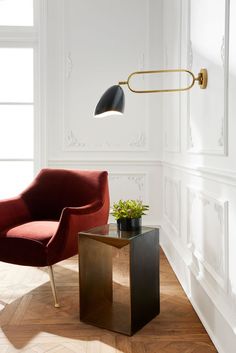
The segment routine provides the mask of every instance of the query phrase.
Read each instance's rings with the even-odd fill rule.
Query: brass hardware
[[[190,89],[194,86],[195,81],[198,81],[199,84],[201,89],[205,89],[207,86],[208,77],[207,76],[207,70],[205,69],[201,69],[200,72],[196,78],[193,73],[191,71],[184,69],[169,69],[167,70],[158,70],[140,71],[134,72],[129,75],[127,81],[121,81],[120,80],[119,85],[123,85],[127,84],[128,87],[132,92],[137,93],[150,93],[171,92],[175,92],[186,91]],[[181,73],[182,72],[186,73],[190,75],[192,80],[190,84],[186,87],[180,88],[171,89],[147,90],[138,90],[131,87],[130,82],[131,78],[137,75],[153,74],[166,73],[175,73],[177,72]]]
[[[199,75],[198,73],[198,77],[197,79],[201,89],[205,89],[207,87],[208,81],[208,76],[207,69],[203,68],[200,71]]]

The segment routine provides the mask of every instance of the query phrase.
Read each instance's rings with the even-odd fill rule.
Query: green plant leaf
[[[145,212],[149,210],[149,205],[144,205],[141,200],[132,200],[130,199],[125,201],[121,200],[113,204],[113,208],[111,213],[114,217],[117,221],[117,219],[126,218],[140,218],[141,216],[146,214]]]

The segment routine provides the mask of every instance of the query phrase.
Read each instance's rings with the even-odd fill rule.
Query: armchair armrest
[[[98,210],[102,207],[102,202],[97,200],[87,205],[79,207],[67,207],[63,209],[60,221],[61,222],[63,218],[67,217],[71,215],[76,215],[78,216],[83,215],[90,214],[97,211]]]
[[[28,209],[24,201],[21,197],[16,197],[14,198],[2,200],[0,202],[0,230],[2,230],[15,225],[29,221],[31,217]]]
[[[88,205],[80,207],[67,207],[63,209],[61,217],[59,223],[58,229],[56,233],[51,239],[47,245],[49,258],[51,263],[53,263],[72,256],[78,252],[77,236],[78,232],[91,228],[98,226],[107,222],[108,214],[106,202],[102,203],[101,201],[96,201]]]

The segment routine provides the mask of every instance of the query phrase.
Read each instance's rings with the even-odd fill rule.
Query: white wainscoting
[[[168,224],[169,228],[170,226],[172,231],[178,238],[181,235],[180,231],[181,217],[180,219],[181,211],[181,184],[180,180],[177,180],[173,178],[165,176],[164,179],[164,186],[163,195],[164,193],[163,202],[163,221],[165,220]]]
[[[227,292],[228,288],[228,206],[228,202],[215,199],[210,195],[204,192],[198,190],[189,186],[187,188],[187,236],[188,246],[192,253],[196,261],[200,266],[199,270],[203,277],[205,271],[209,273],[218,284]]]
[[[167,67],[169,58],[173,67],[189,68],[196,76],[202,67],[208,70],[208,85],[206,90],[201,90],[196,84],[190,92],[181,94],[181,98],[169,96],[163,98],[163,119],[167,121],[165,125],[163,151],[163,215],[161,243],[179,279],[208,332],[220,353],[234,353],[236,345],[236,258],[235,254],[236,244],[236,169],[235,127],[236,125],[235,74],[236,53],[235,48],[235,30],[236,2],[227,0],[179,0],[174,3],[170,0],[163,0],[163,32],[167,43],[163,44],[164,60]],[[178,213],[180,226],[178,237],[172,222]],[[179,190],[178,203],[174,187],[178,180],[181,184]],[[168,32],[168,26],[172,22],[172,27]]]
[[[236,220],[233,211],[236,206],[236,187],[229,184],[228,175],[223,176],[208,168],[205,174],[202,170],[199,174],[198,168],[185,167],[163,162],[163,207],[162,238],[161,243],[180,281],[214,342],[220,352],[230,353],[235,351],[224,349],[228,344],[222,334],[216,327],[220,326],[225,327],[225,337],[230,336],[235,338],[232,342],[236,343],[236,305],[236,293],[235,289],[236,277],[233,269],[236,265],[235,251],[230,247],[235,243]],[[171,224],[178,214],[180,218],[178,222],[181,226],[177,238],[175,228]],[[210,308],[206,307],[203,301],[210,302]],[[165,210],[165,204],[170,206],[168,211]],[[214,314],[215,321],[211,320]]]
[[[150,22],[155,23],[157,14],[162,19],[161,3],[147,0],[134,0],[118,2],[107,0],[96,2],[89,0],[83,2],[75,0],[49,0],[48,5],[47,42],[47,67],[48,75],[47,98],[47,166],[55,168],[101,169],[109,171],[109,180],[111,204],[122,198],[141,199],[150,205],[150,210],[143,220],[145,224],[155,225],[160,223],[162,208],[162,186],[160,158],[162,141],[161,120],[161,96],[154,99],[147,95],[134,94],[124,87],[126,103],[125,113],[123,117],[95,119],[93,115],[96,104],[106,89],[121,80],[125,80],[132,71],[150,69]],[[155,50],[155,66],[161,66],[162,56],[160,50]],[[133,82],[140,88],[146,88],[147,80],[144,76],[137,82]]]
[[[184,248],[179,243],[177,247],[173,241],[172,236],[167,233],[163,227],[161,230],[161,245],[165,253],[183,288],[195,310],[213,342],[216,348],[219,353],[235,353],[235,319],[231,314],[229,308],[225,308],[224,300],[228,300],[225,298],[220,298],[216,291],[212,291],[207,282],[203,280],[193,268]]]
[[[146,160],[140,160],[135,161],[133,160],[78,160],[50,160],[47,166],[54,168],[81,169],[107,170],[109,178],[110,203],[111,205],[121,199],[138,199],[149,205],[150,209],[147,213],[147,215],[143,217],[143,224],[155,226],[160,224],[162,215],[162,165],[160,161],[154,160],[150,161]],[[114,222],[113,217],[110,217],[109,221]]]
[[[145,224],[162,226],[161,243],[181,283],[220,353],[235,353],[236,341],[236,215],[236,140],[234,135],[236,130],[235,67],[236,58],[235,43],[235,25],[236,7],[235,2],[227,0],[150,0],[117,2],[108,19],[102,16],[111,5],[110,0],[101,0],[98,5],[92,0],[81,3],[76,0],[49,0],[48,11],[50,20],[47,24],[48,36],[47,139],[46,162],[49,167],[57,168],[108,169],[112,203],[120,198],[141,198],[149,203],[150,211],[144,219]],[[151,98],[126,91],[127,109],[124,119],[98,120],[92,118],[94,106],[106,88],[126,78],[130,72],[142,69],[175,68],[190,66],[196,75],[203,66],[209,70],[209,83],[206,91],[194,86],[191,93],[156,95]],[[164,79],[163,84],[183,85],[185,80],[178,76],[173,79]],[[112,36],[106,36],[108,28],[118,28]],[[229,52],[229,39],[232,43]],[[228,58],[231,52],[230,65]]]
[[[148,201],[147,195],[149,195],[148,188],[148,177],[147,173],[133,173],[121,172],[119,173],[110,173],[109,177],[111,197],[111,202],[116,202],[120,199],[134,199],[143,200],[143,202],[149,204],[149,199]]]

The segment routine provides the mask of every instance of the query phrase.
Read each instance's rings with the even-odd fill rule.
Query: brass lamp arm
[[[206,69],[201,69],[197,77],[195,77],[193,73],[191,71],[184,69],[169,69],[167,70],[160,70],[140,71],[134,72],[129,75],[127,81],[121,81],[120,80],[119,85],[127,85],[130,90],[135,93],[150,93],[169,92],[173,92],[186,91],[190,89],[194,86],[196,80],[197,81],[199,82],[200,88],[205,89],[207,86],[207,82],[208,78],[207,71]],[[174,73],[177,72],[184,72],[190,75],[192,79],[192,82],[187,87],[172,89],[147,90],[141,90],[133,89],[130,85],[130,80],[133,76],[140,75],[150,74],[169,73]]]

